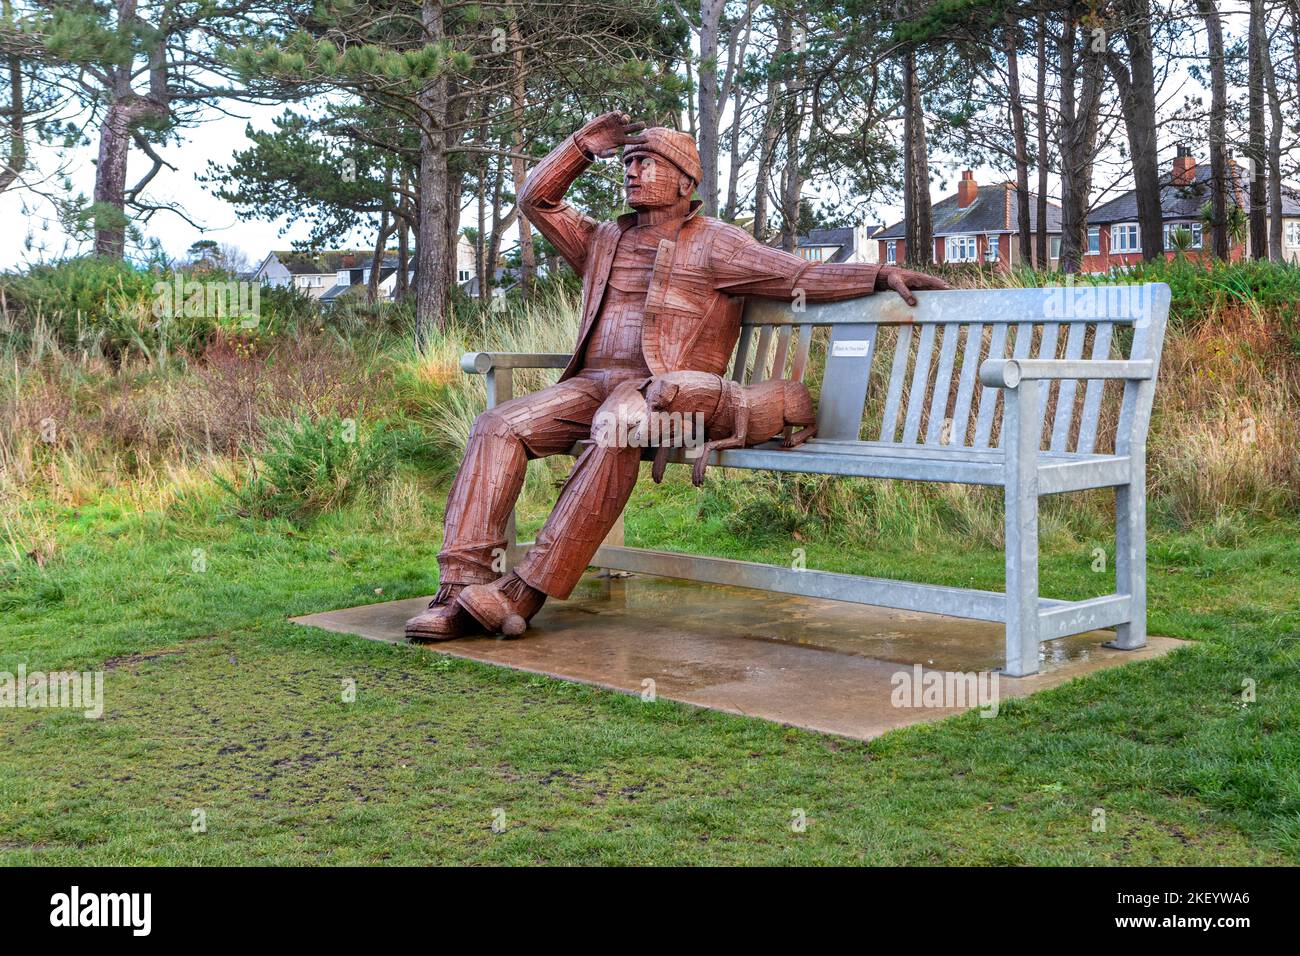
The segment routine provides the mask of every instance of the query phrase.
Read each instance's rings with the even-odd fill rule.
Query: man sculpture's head
[[[641,132],[646,142],[625,146],[622,156],[627,203],[637,211],[671,206],[690,196],[702,178],[702,169],[695,141],[689,134],[661,127],[651,127]]]

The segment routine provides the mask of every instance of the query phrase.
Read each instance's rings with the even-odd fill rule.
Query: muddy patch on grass
[[[213,640],[216,636],[211,636],[189,640],[173,646],[147,652],[140,652],[112,657],[107,659],[100,665],[103,670],[110,671],[121,669],[130,669],[132,673],[136,673],[135,669],[138,665],[169,657],[178,656],[186,653],[195,645]]]

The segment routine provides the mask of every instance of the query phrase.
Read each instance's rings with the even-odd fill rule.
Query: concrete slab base
[[[991,700],[1025,696],[1086,673],[1165,654],[1188,642],[1152,636],[1147,647],[1133,652],[1101,647],[1114,634],[1096,631],[1043,644],[1040,674],[1014,679],[996,673],[1003,660],[1003,631],[999,625],[940,616],[646,576],[608,577],[589,572],[568,602],[549,601],[521,639],[481,637],[425,645],[429,650],[637,694],[648,692],[685,703],[865,740],[897,727],[941,718],[974,707],[988,711]],[[428,604],[425,597],[295,617],[297,623],[388,642],[404,643],[403,624]],[[979,687],[982,693],[956,696]]]

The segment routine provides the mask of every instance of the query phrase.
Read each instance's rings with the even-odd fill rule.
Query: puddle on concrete
[[[938,669],[969,672],[1000,668],[1004,659],[1004,631],[999,624],[736,588],[640,575],[627,578],[589,576],[582,581],[568,603],[576,607],[549,606],[535,623],[536,630],[544,630],[553,617],[561,618],[554,623],[569,626],[571,612],[610,616],[630,615],[656,628],[682,629],[812,648],[897,663],[918,663]],[[1113,632],[1095,631],[1043,644],[1039,656],[1045,670],[1073,662],[1086,663],[1097,644],[1113,638]]]
[[[638,694],[652,687],[657,697],[866,740],[892,729],[957,713],[962,707],[899,707],[893,694],[895,679],[918,663],[927,671],[984,672],[1002,666],[1004,633],[996,624],[646,576],[601,577],[589,572],[568,602],[549,602],[524,636],[515,640],[484,636],[422,646],[436,652]],[[999,695],[1005,698],[1024,696],[1094,670],[1159,656],[1185,643],[1153,636],[1149,647],[1129,653],[1102,648],[1110,632],[1094,632],[1045,644],[1042,672],[1027,678],[998,678]],[[391,643],[404,643],[403,622],[428,605],[425,597],[296,617],[296,622]]]

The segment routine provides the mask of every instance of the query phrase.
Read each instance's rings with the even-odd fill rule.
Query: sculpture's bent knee
[[[516,438],[510,419],[497,408],[489,408],[475,417],[469,436],[471,440],[489,438]]]

